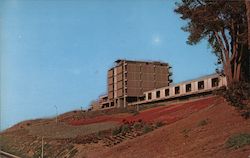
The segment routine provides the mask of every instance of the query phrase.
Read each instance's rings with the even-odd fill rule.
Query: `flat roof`
[[[138,63],[148,63],[159,64],[170,65],[168,63],[160,61],[153,61],[147,60],[149,61],[137,60],[131,60],[123,59],[119,59],[115,61],[115,63],[119,63],[123,61],[127,62]]]

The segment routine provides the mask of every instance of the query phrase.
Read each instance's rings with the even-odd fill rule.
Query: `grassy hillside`
[[[250,153],[250,136],[250,121],[242,118],[238,112],[233,108],[225,103],[223,99],[216,97],[202,98],[204,99],[176,103],[169,105],[162,103],[158,107],[146,109],[139,112],[130,112],[127,110],[118,110],[91,112],[77,111],[69,112],[60,116],[57,124],[53,118],[49,119],[41,119],[22,122],[1,133],[1,148],[5,151],[24,157],[39,157],[41,154],[41,144],[42,136],[44,139],[44,147],[45,157],[91,157],[95,158],[100,157],[126,157],[130,158],[153,157],[240,157],[247,157]],[[166,124],[160,128],[158,122]]]

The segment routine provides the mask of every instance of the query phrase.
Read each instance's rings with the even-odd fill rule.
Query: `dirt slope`
[[[112,158],[188,158],[194,158],[207,157],[220,158],[224,157],[231,158],[247,158],[250,154],[250,145],[240,149],[229,149],[225,147],[225,142],[231,135],[244,132],[250,132],[250,120],[245,120],[241,117],[239,115],[235,109],[228,105],[221,99],[215,99],[215,103],[174,123],[165,126],[159,129],[135,139],[129,140],[111,148],[97,148],[86,153],[86,148],[79,147],[80,152],[79,152],[77,157],[81,157],[84,155],[89,158],[107,157]]]

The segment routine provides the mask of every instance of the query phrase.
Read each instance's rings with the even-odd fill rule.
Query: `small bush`
[[[204,126],[208,124],[208,120],[206,118],[205,120],[201,120],[198,124],[199,128],[201,126]]]
[[[222,94],[223,96],[226,100],[228,102],[233,106],[240,110],[242,114],[243,117],[248,118],[249,118],[250,108],[248,107],[246,102],[250,99],[250,84],[246,82],[235,82],[228,86],[228,89],[223,92]]]
[[[153,131],[153,128],[149,125],[145,125],[143,128],[143,133],[147,133]]]
[[[230,137],[226,142],[226,147],[228,148],[232,148],[237,149],[242,147],[246,145],[250,145],[250,133],[245,133],[241,134],[238,134]]]
[[[246,119],[250,118],[250,108],[248,104],[246,103],[249,101],[250,97],[250,83],[245,82],[241,81],[239,82],[235,82],[229,85],[227,89],[226,88],[222,89],[216,91],[215,94],[220,95],[222,95],[226,100],[229,104],[237,108],[240,112],[242,117],[243,117]]]
[[[142,124],[141,122],[138,122],[134,123],[133,127],[137,130],[141,129],[143,125]]]
[[[160,127],[164,125],[165,124],[161,121],[157,121],[156,123],[156,127]]]
[[[128,124],[125,124],[121,126],[121,133],[124,134],[129,132],[130,130],[130,128]]]
[[[190,129],[184,129],[180,132],[185,136],[183,137],[188,137],[189,136],[188,133],[192,130]]]
[[[121,133],[121,128],[120,127],[116,127],[112,132],[112,135],[119,135],[117,134]]]

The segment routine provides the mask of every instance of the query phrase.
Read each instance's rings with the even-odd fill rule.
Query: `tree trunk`
[[[245,0],[247,14],[248,28],[248,50],[246,60],[247,60],[246,63],[246,68],[247,66],[246,70],[247,71],[246,73],[246,77],[249,83],[250,81],[250,0]]]
[[[245,0],[246,7],[247,13],[248,27],[248,49],[250,49],[250,1],[249,0]]]

